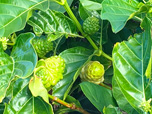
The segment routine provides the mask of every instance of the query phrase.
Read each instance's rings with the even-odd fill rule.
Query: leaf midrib
[[[44,0],[34,5],[23,12],[21,13],[17,16],[15,17],[17,18],[14,18],[9,22],[1,27],[0,28],[1,29],[5,27],[15,20],[22,15],[33,8],[34,7],[46,1],[47,0]]]

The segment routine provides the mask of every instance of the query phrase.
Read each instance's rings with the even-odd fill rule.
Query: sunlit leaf
[[[146,82],[144,78],[146,78],[145,74],[148,63],[150,58],[151,44],[151,35],[150,30],[151,24],[149,19],[145,18],[141,24],[142,26],[145,30],[142,34],[137,34],[132,37],[127,41],[122,42],[120,43],[116,43],[113,50],[113,59],[114,73],[114,77],[121,90],[121,91],[125,97],[132,107],[136,109],[139,113],[143,113],[143,111],[140,105],[143,100],[146,100],[145,91],[144,89]]]
[[[14,68],[13,63],[13,59],[6,54],[3,50],[3,48],[0,42],[0,102],[2,102],[2,101],[5,96],[7,90],[10,84],[10,82],[13,78],[13,74]]]
[[[48,10],[44,12],[42,11],[38,11],[40,12],[34,13],[34,15],[28,20],[28,24],[32,26],[34,31],[36,35],[40,36],[43,32],[48,35],[53,33],[65,35],[67,37],[80,37],[77,33],[76,25],[73,22],[73,21],[62,13],[57,11],[49,10]]]
[[[113,32],[117,33],[119,31],[124,27],[128,19],[132,18],[132,15],[138,11],[138,2],[135,0],[104,0],[102,3],[102,5],[101,18],[106,20],[110,21],[110,24],[111,22]]]
[[[30,33],[24,33],[26,34],[21,34],[17,39],[16,43],[13,48],[11,55],[11,56],[13,59],[15,63],[14,64],[14,75],[16,75],[20,77],[26,77],[30,76],[34,69],[36,65],[37,61],[37,56],[35,51],[33,47],[30,42],[31,39],[35,37],[34,34]]]
[[[7,37],[8,36],[12,33],[20,30],[23,29],[26,23],[26,22],[30,15],[29,15],[31,12],[31,10],[37,8],[35,9],[40,9],[44,10],[48,8],[48,1],[46,0],[36,0],[32,1],[26,0],[1,0],[0,3],[0,37],[5,36]]]
[[[10,56],[3,51],[2,46],[0,48],[0,101],[1,103],[6,94],[6,92],[9,87],[11,82],[14,78],[16,76],[20,77],[25,78],[31,75],[36,65],[37,61],[37,56],[31,44],[30,45],[30,41],[34,36],[35,35],[31,33],[27,33],[25,34],[21,34],[17,39],[16,43],[13,48],[11,55],[12,56]]]
[[[48,96],[48,92],[44,86],[41,80],[42,79],[36,76],[34,77],[32,77],[29,84],[29,88],[33,96],[35,97],[39,96],[43,98],[43,100],[47,102],[48,103],[49,103]]]

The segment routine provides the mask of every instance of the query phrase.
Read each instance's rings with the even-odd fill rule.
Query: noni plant
[[[77,113],[87,114],[152,114],[152,109],[152,37],[151,33],[152,19],[152,0],[0,0],[0,114],[79,114]]]

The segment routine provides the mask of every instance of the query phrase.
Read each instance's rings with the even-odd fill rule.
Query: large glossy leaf
[[[134,109],[129,103],[125,97],[124,96],[122,92],[115,79],[114,77],[112,80],[112,89],[113,95],[118,105],[121,109],[129,114],[138,114]]]
[[[114,106],[116,105],[114,99],[112,95],[112,91],[99,85],[94,84],[89,82],[84,82],[80,84],[80,86],[82,90],[85,95],[96,108],[101,112],[103,111],[104,106],[109,106],[110,104]]]
[[[30,76],[34,69],[37,61],[37,57],[35,52],[31,44],[30,43],[31,38],[35,37],[33,36],[35,35],[31,33],[27,33],[25,34],[21,34],[17,39],[15,46],[14,46],[12,51],[11,56],[7,55],[3,50],[1,46],[0,49],[0,101],[1,103],[6,94],[7,89],[9,88],[10,84],[14,77],[15,76],[21,77],[24,78]]]
[[[62,13],[57,11],[49,10],[48,10],[44,12],[42,11],[40,11],[36,13],[28,20],[28,24],[32,26],[35,33],[35,34],[40,36],[43,32],[46,34],[56,33],[57,34],[62,34],[66,36],[66,37],[71,36],[71,37],[75,37],[79,36],[76,31],[77,31],[76,27],[72,20],[66,16]]]
[[[13,63],[13,59],[6,54],[3,50],[3,48],[1,44],[1,41],[0,44],[0,101],[1,103],[3,99],[5,96],[7,88],[8,89],[10,82],[11,79],[12,81],[14,68]]]
[[[46,0],[36,0],[32,1],[28,0],[1,0],[0,3],[0,37],[5,36],[7,37],[8,36],[12,33],[17,31],[23,29],[24,25],[25,27],[26,22],[30,15],[32,9],[35,8],[41,9],[44,10],[48,8],[48,1]]]
[[[21,34],[17,39],[16,43],[13,48],[11,55],[12,59],[13,57],[14,65],[14,75],[16,75],[20,77],[26,77],[30,76],[34,69],[36,65],[37,61],[37,56],[35,51],[33,47],[30,42],[31,39],[35,37],[34,34],[30,33],[24,33],[26,34]]]
[[[53,96],[56,96],[62,99],[65,99],[70,90],[73,83],[74,83],[78,76],[80,72],[81,68],[86,61],[90,60],[92,56],[91,56],[93,52],[88,49],[81,47],[73,47],[75,48],[68,49],[64,51],[61,54],[60,52],[60,56],[65,60],[66,65],[64,74],[63,78],[64,76],[63,80],[62,80],[56,84],[56,85],[53,89]]]
[[[39,97],[36,97],[32,96],[32,95],[28,87],[29,79],[18,79],[14,85],[13,92],[13,97],[9,103],[5,105],[5,107],[4,114],[53,114],[52,106],[48,104]]]
[[[114,77],[121,90],[121,91],[125,97],[132,107],[134,107],[139,113],[143,113],[143,110],[139,106],[143,100],[146,100],[145,92],[145,88],[144,87],[146,82],[144,81],[146,69],[150,58],[151,44],[151,38],[150,29],[151,25],[150,21],[146,18],[145,18],[141,25],[146,30],[141,34],[136,34],[134,37],[130,37],[130,39],[121,43],[117,43],[114,47],[113,52],[113,59],[114,73]]]
[[[138,2],[135,0],[104,0],[102,3],[102,7],[101,18],[110,21],[110,24],[111,22],[113,32],[115,32],[115,33],[121,30],[125,25],[128,19],[132,17],[134,13],[136,13],[138,10]]]

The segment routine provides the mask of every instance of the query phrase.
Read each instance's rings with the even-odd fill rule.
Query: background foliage
[[[0,113],[7,114],[40,114],[60,114],[67,113],[72,114],[85,113],[98,114],[102,113],[107,114],[121,114],[125,113],[132,114],[145,114],[152,113],[151,103],[152,93],[152,84],[151,80],[152,72],[152,48],[151,28],[152,16],[152,0],[36,0],[32,1],[26,0],[0,0],[0,38],[6,37],[10,40],[7,43],[7,50],[3,51],[3,42],[0,41]],[[33,76],[33,72],[38,62],[41,58],[37,55],[32,43],[32,39],[37,38],[41,38],[42,36],[49,39],[49,41],[53,42],[53,48],[43,59],[56,55],[61,56],[64,60],[66,65],[62,80],[60,80],[48,93],[39,78]],[[90,82],[82,82],[79,76],[82,68],[90,61],[98,61],[104,65],[105,74],[104,75],[104,82],[98,85]],[[84,33],[82,26],[85,19],[92,16],[99,19],[100,29],[95,34],[91,35]]]

